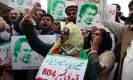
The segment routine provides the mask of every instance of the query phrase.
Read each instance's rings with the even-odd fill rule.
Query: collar
[[[129,30],[132,31],[133,31],[133,24],[131,25]]]
[[[40,34],[45,35],[53,35],[54,34],[53,30],[47,31],[49,32],[43,32],[41,29]]]

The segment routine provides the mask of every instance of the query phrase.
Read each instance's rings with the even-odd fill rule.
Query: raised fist
[[[34,5],[34,8],[37,9],[41,9],[41,4],[38,2],[37,1]]]

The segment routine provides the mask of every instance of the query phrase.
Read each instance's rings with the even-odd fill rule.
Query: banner
[[[27,8],[31,9],[34,5],[35,2],[40,2],[40,0],[9,0],[9,6],[18,10],[23,11],[25,11],[23,10]]]
[[[8,42],[5,42],[1,44],[0,45],[0,66],[11,66],[11,41],[6,41]]]
[[[54,55],[50,54],[52,55],[47,55],[40,68],[37,75],[36,79],[41,80],[82,80],[84,79],[84,75],[85,73],[88,60],[86,59],[76,58],[68,56],[55,55],[53,54]]]
[[[103,13],[103,8],[104,4],[102,3],[96,4],[98,3],[84,2],[79,2],[78,6],[78,10],[77,17],[76,25],[82,29],[88,28],[86,29],[91,29],[91,27],[95,26],[99,28],[103,27],[102,22],[101,23],[102,17],[103,15],[101,14],[105,13],[104,11]],[[110,20],[114,20],[115,22],[116,12],[116,6],[110,5],[109,4],[106,8],[106,14],[107,13]]]
[[[60,21],[68,16],[66,15],[65,11],[66,7],[70,6],[71,5],[81,6],[79,4],[80,2],[84,2],[87,3],[85,2],[99,4],[103,4],[105,0],[48,0],[48,1],[47,5],[48,3],[47,8],[47,12],[53,16],[55,21]]]
[[[26,40],[25,36],[12,36],[11,41],[11,45],[12,49],[11,47],[12,53],[12,68],[13,70],[17,70],[32,69],[39,69],[39,68],[41,65],[43,61],[44,57],[40,55],[31,49],[31,48],[28,43],[27,38]],[[44,42],[50,44],[54,44],[56,41],[56,37],[53,35],[42,35],[38,37]],[[38,47],[39,47],[39,45],[35,46]],[[46,54],[48,53],[43,53]]]
[[[66,0],[48,0],[48,4],[47,9],[48,7],[47,12],[53,16],[55,21],[60,21],[67,17],[65,11],[66,7],[71,5],[75,5],[78,3]]]
[[[79,6],[78,9],[77,18],[76,25],[80,27],[81,29],[85,29],[85,28],[89,29],[90,28],[93,26],[99,25],[97,26],[101,25],[100,18],[100,4],[94,4],[87,2],[80,2],[78,6]]]

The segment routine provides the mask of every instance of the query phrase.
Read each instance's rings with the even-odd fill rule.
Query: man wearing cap
[[[72,23],[76,24],[77,14],[78,7],[74,5],[70,5],[72,6],[68,6],[65,10],[66,15],[67,13],[68,18],[68,22],[74,22]]]

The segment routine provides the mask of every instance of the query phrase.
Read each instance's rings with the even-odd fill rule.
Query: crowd
[[[78,7],[73,5],[72,6],[68,6],[65,10],[67,17],[61,20],[66,23],[65,24],[65,25],[62,29],[60,22],[55,22],[53,16],[49,14],[47,14],[45,10],[41,9],[41,5],[39,3],[35,3],[34,7],[31,9],[25,9],[25,13],[20,13],[20,12],[14,9],[15,10],[7,10],[3,12],[0,18],[0,44],[5,42],[11,40],[11,36],[20,36],[25,35],[31,48],[39,54],[43,56],[44,58],[48,54],[54,54],[70,56],[78,58],[81,58],[88,59],[87,67],[86,70],[84,80],[133,80],[133,68],[132,70],[133,65],[132,61],[133,57],[132,58],[133,50],[132,52],[133,40],[133,24],[133,1],[131,1],[128,6],[129,10],[129,15],[128,17],[124,17],[122,12],[121,11],[121,7],[117,4],[113,4],[111,5],[116,5],[116,16],[115,21],[109,19],[107,12],[106,14],[106,9],[104,9],[104,16],[102,21],[103,25],[111,32],[107,32],[105,28],[99,28],[96,26],[91,28],[93,29],[89,30],[85,29],[80,29],[76,24],[77,15]],[[35,80],[36,75],[38,71],[37,69],[35,70],[14,70],[13,71],[11,67],[0,66],[0,80]],[[40,40],[37,35],[56,35],[56,39],[58,41],[54,44],[47,44]],[[109,79],[110,74],[113,69],[114,69],[115,65],[115,63],[118,63],[117,67],[114,72],[113,79]],[[115,41],[115,45],[113,45],[112,45],[113,41],[112,37],[109,35],[113,33]],[[112,46],[116,47],[112,50]],[[36,46],[39,45],[38,47]]]

